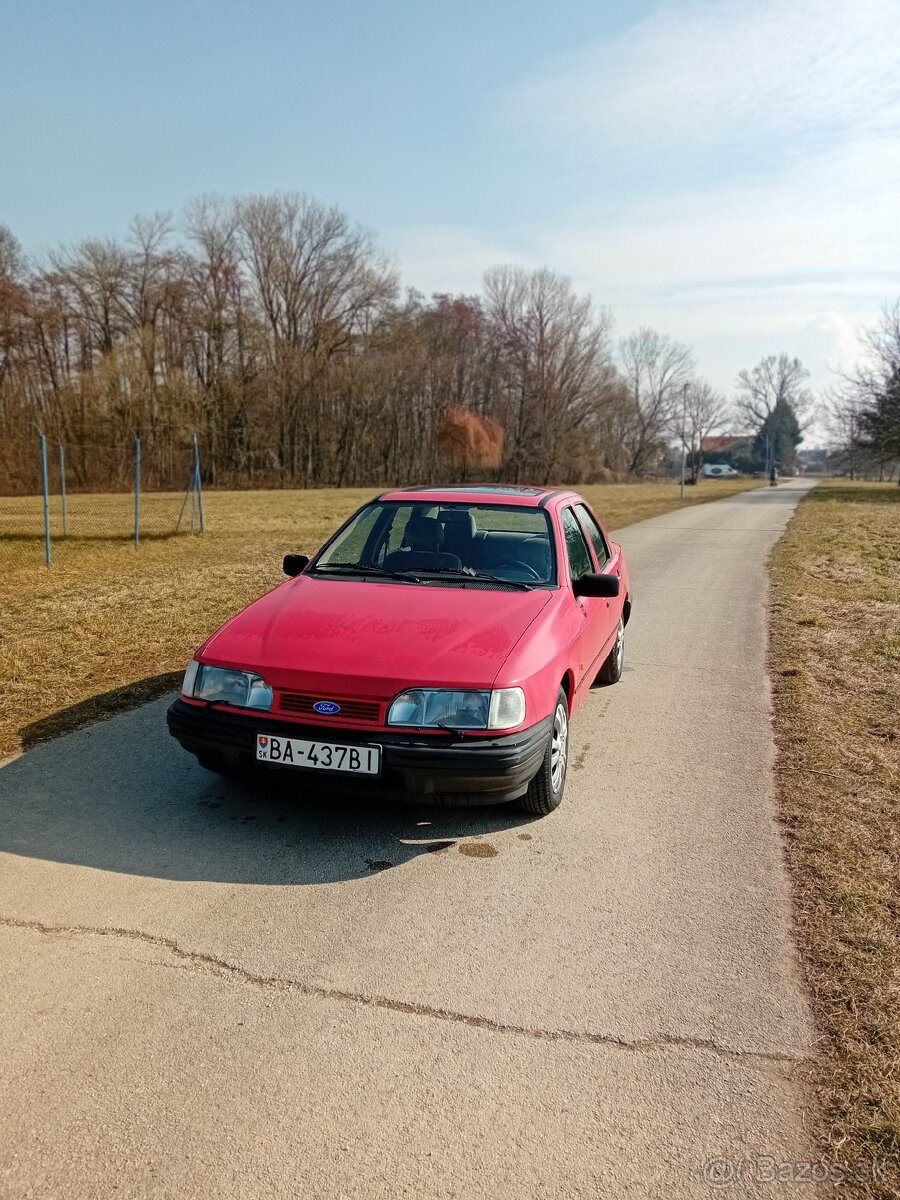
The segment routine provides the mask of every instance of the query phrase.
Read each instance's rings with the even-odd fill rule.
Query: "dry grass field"
[[[208,493],[205,498],[207,532],[202,536],[162,537],[164,531],[174,527],[181,496],[147,496],[142,499],[158,533],[136,547],[124,538],[85,537],[78,529],[106,533],[120,528],[127,535],[134,500],[127,496],[69,497],[69,527],[74,536],[53,543],[53,567],[46,569],[40,539],[23,531],[41,529],[39,498],[0,499],[0,759],[32,743],[133,705],[173,687],[196,646],[233,612],[281,581],[281,558],[286,551],[312,552],[350,512],[377,493],[375,488],[363,489]],[[582,489],[612,529],[679,507],[677,483],[602,486]],[[687,489],[686,504],[708,501],[758,485],[753,481],[714,480]]]
[[[779,790],[805,971],[822,1040],[821,1091],[824,1117],[819,1131],[825,1152],[833,1161],[855,1165],[863,1182],[851,1194],[879,1200],[900,1196],[900,489],[895,485],[855,484],[834,481],[821,483],[801,505],[773,554],[771,663],[775,690]]]

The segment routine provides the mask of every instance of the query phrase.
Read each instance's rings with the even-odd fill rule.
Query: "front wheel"
[[[605,685],[614,684],[621,679],[624,661],[625,626],[624,619],[620,618],[616,632],[616,638],[612,649],[601,667],[596,679],[597,683]]]
[[[528,792],[516,802],[523,811],[538,815],[546,815],[558,807],[561,802],[565,783],[568,754],[568,702],[564,691],[560,688],[552,721],[551,733],[540,769],[529,785]]]

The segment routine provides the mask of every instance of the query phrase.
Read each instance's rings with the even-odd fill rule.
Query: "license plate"
[[[351,746],[261,734],[257,734],[256,760],[266,763],[355,774],[379,775],[381,746],[363,745]]]

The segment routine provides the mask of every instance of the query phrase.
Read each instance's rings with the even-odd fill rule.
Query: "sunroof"
[[[409,489],[414,490],[431,491],[454,494],[458,493],[463,494],[473,493],[503,495],[541,495],[544,489],[514,486],[501,486],[489,485],[477,486],[438,487],[421,489]]]

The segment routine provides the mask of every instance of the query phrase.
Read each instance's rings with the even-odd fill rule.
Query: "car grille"
[[[366,700],[320,695],[309,695],[284,692],[279,694],[278,709],[283,712],[307,716],[314,720],[342,722],[346,721],[377,722],[381,719],[382,703],[376,700]],[[320,701],[327,701],[340,705],[340,712],[335,714],[323,714],[316,712],[313,706]]]

